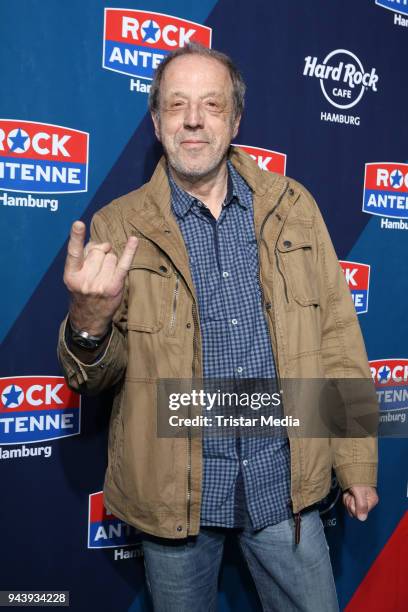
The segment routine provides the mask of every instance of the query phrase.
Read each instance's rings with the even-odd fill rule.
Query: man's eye
[[[222,106],[220,103],[220,102],[213,100],[209,100],[204,104],[206,104],[206,108],[213,112],[217,112],[217,113],[222,111]]]
[[[181,101],[175,101],[177,102],[173,102],[171,106],[173,107],[171,108],[179,108],[183,106],[183,102]]]

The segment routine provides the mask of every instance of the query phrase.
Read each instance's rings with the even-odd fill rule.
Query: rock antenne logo
[[[395,12],[401,13],[408,16],[408,0],[375,0],[375,3],[380,6]]]
[[[14,376],[0,379],[0,444],[14,444],[32,442],[45,441],[74,435],[80,433],[80,396],[76,393],[69,389],[63,377],[53,376]]]
[[[60,126],[29,121],[0,119],[0,188],[12,191],[31,193],[74,193],[87,191],[88,161],[88,148],[89,134],[84,132]]]
[[[339,261],[345,275],[346,280],[349,287],[357,314],[367,313],[368,309],[369,282],[370,276],[370,266],[366,264],[349,261]]]
[[[369,213],[374,215],[392,217],[399,219],[408,219],[408,164],[404,163],[390,162],[374,162],[365,164],[364,192],[363,201],[363,212]]]
[[[247,145],[237,144],[232,145],[236,146],[247,153],[257,162],[259,167],[263,170],[274,172],[285,175],[286,169],[286,154],[267,149]]]
[[[408,0],[375,0],[375,4],[379,6],[389,10],[393,12],[394,21],[394,25],[405,27],[408,27]]]
[[[131,546],[137,544],[140,540],[140,536],[136,530],[107,511],[104,505],[104,499],[103,492],[101,491],[89,495],[88,537],[88,548],[110,548]]]
[[[151,80],[155,69],[170,52],[191,42],[196,42],[211,48],[211,28],[187,20],[164,14],[141,10],[133,10],[106,8],[105,13],[103,63],[104,68],[128,75]]]
[[[408,359],[404,358],[393,358],[389,359],[379,359],[370,361],[371,374],[375,384],[381,411],[393,411],[397,410],[408,409]]]

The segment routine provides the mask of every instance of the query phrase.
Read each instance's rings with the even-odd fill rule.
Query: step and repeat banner
[[[279,0],[119,0],[3,0],[0,4],[2,94],[0,104],[1,315],[0,320],[0,469],[3,494],[0,512],[2,553],[1,590],[69,590],[72,610],[127,611],[150,610],[144,579],[143,559],[137,532],[105,510],[102,489],[107,457],[107,430],[111,405],[109,395],[81,399],[66,386],[56,358],[57,331],[69,301],[61,279],[67,239],[71,223],[80,217],[88,224],[93,213],[114,198],[139,186],[148,179],[160,155],[147,111],[147,95],[155,68],[169,52],[193,40],[230,54],[241,69],[248,87],[246,111],[236,143],[250,153],[265,172],[276,171],[301,181],[315,196],[328,226],[359,316],[380,403],[382,423],[393,423],[402,434],[380,439],[379,504],[363,524],[345,515],[336,478],[321,505],[342,610],[402,611],[408,608],[406,572],[408,543],[407,483],[408,444],[403,432],[408,413],[408,328],[406,310],[408,290],[408,117],[407,108],[408,0],[292,0],[286,3]],[[219,584],[219,610],[260,610],[254,587],[233,540],[226,547]]]

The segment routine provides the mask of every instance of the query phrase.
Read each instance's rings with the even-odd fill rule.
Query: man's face
[[[232,82],[227,68],[217,60],[196,55],[185,55],[172,60],[165,70],[161,82],[159,115],[153,117],[156,135],[161,142],[171,167],[180,175],[188,179],[196,179],[208,176],[220,166],[231,142],[238,130],[239,118],[234,119],[232,89]]]

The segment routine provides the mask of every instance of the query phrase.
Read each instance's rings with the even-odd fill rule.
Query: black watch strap
[[[67,329],[69,341],[75,345],[89,351],[93,351],[99,348],[104,342],[110,333],[112,328],[112,324],[110,324],[105,333],[101,336],[94,336],[83,330],[78,330],[74,327],[72,325],[68,317],[67,324]]]

